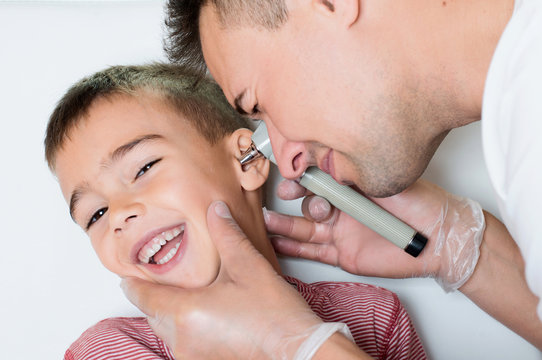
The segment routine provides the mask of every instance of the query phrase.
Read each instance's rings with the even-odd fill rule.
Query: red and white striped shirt
[[[368,284],[340,282],[320,282],[308,284],[291,277],[286,277],[287,281],[296,287],[315,313],[326,322],[343,322],[347,324],[358,346],[375,359],[427,359],[425,351],[406,311],[395,294],[388,290]],[[75,341],[65,353],[64,360],[125,359],[153,360],[158,359],[174,359],[173,354],[161,340],[155,335],[145,318],[112,318],[101,321],[83,333],[79,339]]]

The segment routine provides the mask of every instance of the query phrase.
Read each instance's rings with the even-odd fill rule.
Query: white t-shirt
[[[516,0],[514,13],[499,42],[492,60],[486,81],[482,112],[482,133],[484,153],[489,175],[496,193],[502,218],[512,236],[518,244],[526,264],[526,276],[529,287],[538,297],[542,299],[542,0]],[[539,302],[537,312],[542,320],[542,302]]]

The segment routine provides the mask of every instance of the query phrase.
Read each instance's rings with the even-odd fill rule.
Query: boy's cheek
[[[123,265],[117,261],[113,261],[112,257],[106,256],[99,256],[101,263],[110,271],[120,277],[134,277],[139,278],[143,280],[152,280],[142,273],[144,272],[139,271],[136,266],[131,264]]]
[[[130,274],[128,270],[120,264],[118,259],[119,257],[115,250],[111,247],[108,247],[104,241],[100,241],[91,238],[91,243],[93,248],[101,263],[110,271],[122,277],[129,276],[133,276],[133,274]]]

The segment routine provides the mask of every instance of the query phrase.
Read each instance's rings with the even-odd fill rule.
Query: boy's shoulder
[[[357,345],[368,354],[376,359],[413,359],[420,360],[427,359],[423,346],[407,312],[394,292],[375,285],[353,282],[336,282],[324,281],[312,283],[305,283],[292,277],[285,277],[288,282],[294,286],[307,302],[313,311],[323,320],[327,322],[342,322],[347,324]]]
[[[341,282],[323,281],[311,283],[306,283],[291,277],[286,277],[287,281],[295,287],[316,314],[326,321],[336,321],[347,322],[351,327],[363,324],[370,327],[379,324],[386,327],[394,327],[400,317],[409,318],[398,297],[394,292],[381,287],[369,284],[353,282]]]
[[[153,332],[147,322],[146,318],[140,317],[117,317],[105,319],[99,322],[88,329],[72,344],[66,352],[64,358],[65,360],[88,359],[126,359],[126,354],[139,354],[140,358],[151,359],[174,359],[173,355],[166,346]]]
[[[388,307],[396,307],[400,306],[400,301],[395,293],[387,289],[377,286],[365,283],[351,282],[322,281],[311,283],[306,283],[298,279],[286,275],[285,279],[296,288],[301,295],[309,302],[309,300],[326,299],[333,302],[347,301],[353,304],[359,302],[367,304],[372,303],[377,304],[381,306],[387,304]],[[354,302],[351,300],[357,300]]]

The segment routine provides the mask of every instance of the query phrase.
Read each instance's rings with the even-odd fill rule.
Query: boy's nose
[[[309,165],[310,157],[307,148],[303,142],[291,141],[287,139],[277,130],[272,125],[268,125],[268,132],[276,161],[282,176],[287,179],[296,179],[301,176]]]
[[[131,224],[143,215],[145,211],[144,205],[138,202],[121,203],[117,202],[116,204],[111,204],[109,209],[110,213],[110,224],[115,233],[127,230]]]

